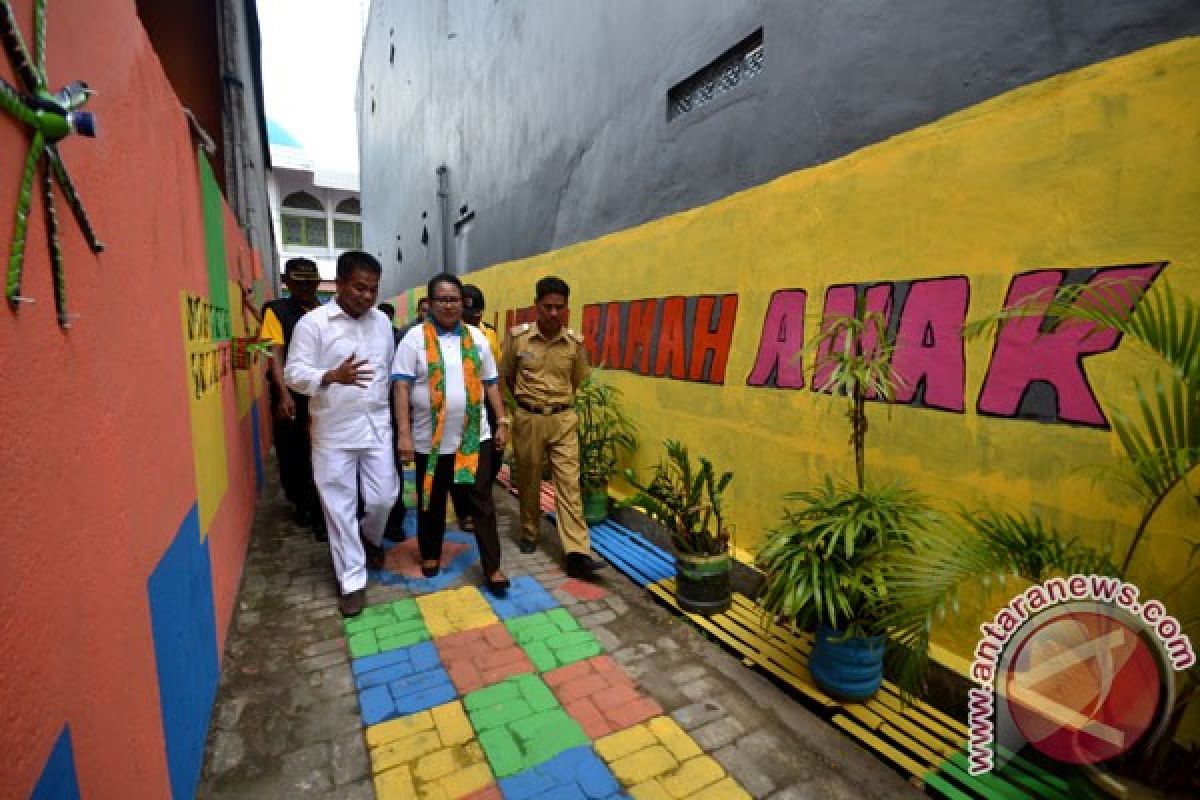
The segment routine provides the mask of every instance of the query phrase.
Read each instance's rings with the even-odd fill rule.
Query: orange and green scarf
[[[483,398],[483,386],[481,378],[481,358],[469,329],[460,324],[461,357],[466,398],[466,406],[461,439],[454,461],[453,483],[470,484],[474,482],[479,459],[481,406]],[[446,375],[437,330],[432,322],[428,321],[422,323],[428,372],[433,431],[430,453],[423,479],[424,497],[428,498],[432,492],[434,477],[445,425]]]

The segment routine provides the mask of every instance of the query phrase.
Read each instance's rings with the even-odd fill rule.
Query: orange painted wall
[[[59,147],[106,252],[92,255],[60,197],[59,213],[69,309],[79,315],[67,332],[57,325],[40,198],[35,198],[28,232],[23,291],[37,302],[0,310],[0,499],[3,556],[0,560],[0,642],[4,647],[0,686],[0,796],[28,797],[64,724],[69,726],[79,789],[88,798],[165,797],[171,793],[147,584],[197,498],[179,294],[209,295],[197,156],[183,111],[141,26],[133,3],[102,0],[77,5],[50,0],[46,68],[54,89],[74,79],[85,79],[100,92],[89,105],[99,120],[99,139],[68,138]],[[208,532],[219,660],[241,570],[255,498],[255,472],[251,405],[262,403],[261,378],[251,380],[240,403],[234,380],[221,381],[229,483]],[[25,129],[0,113],[0,250],[7,264],[20,167],[29,141]],[[235,225],[226,224],[227,249],[254,261]],[[32,2],[14,2],[20,27],[31,41]],[[0,57],[0,76],[15,84],[10,63]]]

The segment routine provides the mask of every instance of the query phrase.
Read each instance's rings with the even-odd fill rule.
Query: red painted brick
[[[497,785],[493,784],[463,797],[459,800],[504,800],[504,799]]]
[[[638,699],[615,708],[607,708],[604,715],[613,725],[613,730],[620,730],[662,714],[664,710],[654,700],[648,697],[639,697]]]
[[[587,674],[592,671],[590,664],[590,660],[583,660],[551,671],[543,674],[543,678],[547,685],[552,688]]]
[[[587,661],[595,671],[603,673],[608,672],[617,672],[623,676],[628,677],[626,673],[620,669],[614,660],[608,655],[600,655],[592,658]]]
[[[593,601],[601,599],[607,596],[608,591],[592,583],[572,578],[565,581],[556,588],[566,592],[572,596],[587,601]]]
[[[632,701],[640,697],[639,693],[631,686],[625,685],[619,685],[594,693],[591,697],[599,708],[606,709],[614,708]]]
[[[565,704],[584,696],[594,695],[606,689],[611,688],[606,676],[594,673],[583,676],[554,688],[554,693],[561,703]]]
[[[513,645],[514,643],[510,634],[503,624],[499,623],[474,631],[480,635],[494,648],[499,649],[504,647]]]
[[[564,704],[564,708],[571,717],[576,720],[589,738],[596,739],[606,735],[615,730],[590,700],[584,698],[573,702]]]

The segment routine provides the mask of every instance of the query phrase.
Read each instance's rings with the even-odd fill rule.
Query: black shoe
[[[537,548],[537,540],[532,540],[521,538],[518,544],[520,552],[526,554],[531,554],[535,552]]]
[[[422,561],[420,568],[423,575],[427,578],[432,578],[438,575],[440,571],[440,562],[436,563],[432,566],[428,566]]]
[[[397,543],[406,541],[407,535],[403,529],[397,529],[395,530],[389,530],[385,531],[384,538],[389,541]]]
[[[361,613],[365,605],[365,589],[360,589],[340,596],[338,602],[338,608],[343,617],[355,617]]]
[[[491,594],[500,597],[504,596],[507,591],[511,586],[511,581],[505,577],[500,579],[485,579],[484,586]]]
[[[313,521],[307,509],[301,507],[297,507],[293,510],[292,517],[293,521],[298,525],[305,525],[309,524]]]
[[[566,555],[566,572],[569,577],[580,579],[587,579],[592,577],[595,572],[607,566],[606,563],[595,559],[585,553],[573,552]]]
[[[323,514],[319,514],[311,518],[310,526],[314,540],[318,542],[328,542],[327,526]]]

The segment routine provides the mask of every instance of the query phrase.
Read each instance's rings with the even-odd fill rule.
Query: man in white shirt
[[[295,327],[283,376],[289,388],[311,397],[313,473],[328,526],[330,549],[341,592],[339,608],[343,616],[355,616],[364,609],[367,569],[383,568],[382,537],[386,519],[398,493],[398,481],[392,451],[392,433],[389,409],[389,376],[395,348],[391,323],[375,306],[381,273],[379,262],[367,252],[346,251],[337,258],[336,299],[306,314]],[[360,485],[365,513],[360,524],[356,514]]]

